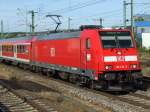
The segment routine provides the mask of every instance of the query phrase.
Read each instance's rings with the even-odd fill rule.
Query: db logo
[[[117,61],[124,61],[125,60],[124,56],[117,56]]]

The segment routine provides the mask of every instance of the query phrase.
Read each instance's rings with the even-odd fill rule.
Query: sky
[[[15,32],[22,31],[20,32],[30,31],[31,17],[31,13],[30,15],[29,11],[33,10],[38,13],[35,13],[35,31],[46,31],[55,29],[56,23],[49,18],[45,16],[49,14],[55,15],[59,15],[63,16],[60,19],[62,23],[60,29],[67,29],[68,27],[68,18],[71,18],[70,23],[70,27],[73,28],[77,28],[81,25],[85,25],[90,24],[99,25],[99,18],[103,19],[103,27],[119,26],[123,25],[123,0],[0,0],[0,20],[3,20],[4,26],[4,32]],[[150,1],[148,0],[134,0],[134,14],[149,14],[150,10]],[[130,5],[128,5],[127,8],[127,18],[130,19]],[[130,0],[126,0],[127,3],[130,3]],[[146,3],[144,4],[138,4],[140,3]]]

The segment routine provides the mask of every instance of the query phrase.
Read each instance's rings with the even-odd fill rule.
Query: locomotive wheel
[[[37,71],[36,66],[32,66],[31,69],[31,71],[36,73]]]
[[[89,84],[90,89],[96,89],[96,85],[94,81],[95,80],[91,80]]]
[[[78,86],[87,87],[88,86],[90,81],[89,81],[88,77],[82,76],[78,76],[76,79],[76,85]]]
[[[103,90],[107,90],[108,88],[108,81],[103,81],[101,82],[102,88]]]
[[[53,71],[48,71],[47,69],[46,74],[48,77],[54,77],[55,76],[55,72]]]
[[[47,70],[43,68],[42,67],[41,72],[43,75],[47,75]]]
[[[28,65],[24,64],[23,65],[23,69],[26,70],[28,69]]]
[[[19,63],[18,67],[20,68],[24,68],[22,66],[22,63]]]
[[[136,86],[133,86],[137,89],[143,90],[144,89],[143,85],[143,81],[141,80],[136,80],[134,85]]]
[[[75,84],[77,80],[77,76],[74,75],[76,74],[69,74],[69,82],[73,83],[74,84]]]
[[[7,61],[9,60],[5,61],[6,65],[11,65],[12,63],[12,61]]]
[[[64,80],[68,80],[69,78],[69,74],[64,72],[60,72],[58,73],[60,78]]]

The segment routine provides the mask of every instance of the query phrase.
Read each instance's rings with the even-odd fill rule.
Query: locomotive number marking
[[[125,57],[123,56],[117,56],[117,61],[125,61]]]

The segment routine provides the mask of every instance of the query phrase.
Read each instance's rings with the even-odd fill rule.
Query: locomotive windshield
[[[108,32],[104,31],[106,32],[100,32],[100,35],[102,42],[104,48],[119,48],[117,47],[122,48],[132,48],[133,46],[132,38],[131,37],[130,32]]]

